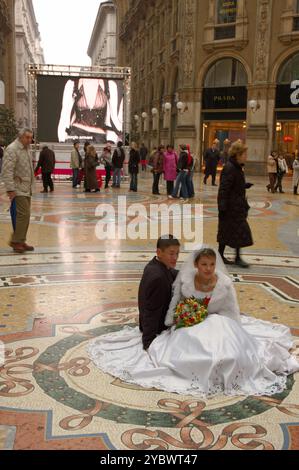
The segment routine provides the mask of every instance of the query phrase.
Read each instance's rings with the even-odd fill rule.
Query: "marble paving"
[[[0,450],[63,449],[170,449],[299,450],[299,373],[289,377],[287,389],[281,394],[270,397],[218,397],[208,400],[134,387],[96,369],[86,355],[86,344],[93,338],[138,322],[137,300],[138,284],[145,264],[153,257],[156,240],[148,236],[145,240],[125,239],[98,240],[96,231],[100,209],[105,204],[112,206],[124,229],[134,221],[145,225],[150,221],[159,231],[163,216],[149,214],[151,204],[171,204],[165,195],[165,186],[161,185],[161,196],[151,196],[151,175],[140,174],[137,194],[128,191],[128,183],[124,182],[121,189],[86,195],[77,189],[73,190],[70,182],[57,182],[54,194],[40,194],[40,182],[34,195],[28,241],[36,247],[34,253],[13,254],[7,243],[11,231],[8,201],[0,182],[0,340],[5,346],[4,364],[0,368]],[[262,319],[289,325],[294,338],[294,353],[299,354],[299,197],[292,194],[290,177],[284,180],[285,194],[268,194],[265,189],[265,178],[249,178],[255,185],[247,192],[251,208],[249,220],[256,244],[244,250],[244,257],[252,266],[246,271],[233,266],[229,270],[235,285],[242,312]],[[194,203],[203,205],[203,241],[216,246],[217,216],[217,188],[202,184],[202,178],[196,175],[195,184],[197,194]],[[127,205],[142,204],[148,212],[124,218],[124,208],[119,203],[119,197],[126,197]],[[193,207],[190,217],[194,221],[199,215]],[[188,255],[183,246],[180,262]],[[181,221],[174,214],[172,223],[177,224]],[[228,249],[228,258],[234,253]]]

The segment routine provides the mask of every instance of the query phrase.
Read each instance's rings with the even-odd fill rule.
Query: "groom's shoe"
[[[236,258],[235,262],[232,264],[234,264],[240,267],[245,268],[249,268],[250,266],[249,264],[240,258]]]
[[[231,265],[235,264],[233,261],[229,260],[223,256],[222,257],[223,263],[227,265]]]

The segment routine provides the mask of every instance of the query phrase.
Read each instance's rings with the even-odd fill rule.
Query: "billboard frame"
[[[129,67],[107,66],[79,66],[63,65],[41,64],[27,64],[27,71],[29,78],[32,100],[32,128],[35,138],[35,145],[38,141],[37,110],[37,76],[52,76],[75,77],[91,78],[120,79],[124,81],[124,99],[123,122],[123,142],[126,142],[131,130],[130,107],[131,100],[130,96],[131,92],[131,70]]]

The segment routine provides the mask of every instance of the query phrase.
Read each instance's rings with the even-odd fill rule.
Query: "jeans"
[[[153,173],[153,179],[152,194],[159,194],[159,182],[161,173]]]
[[[131,174],[130,189],[131,190],[135,191],[136,193],[137,189],[137,173],[133,173],[135,174]]]
[[[72,185],[74,189],[79,183],[79,168],[76,168],[72,170],[73,172],[73,180]]]
[[[282,180],[284,176],[284,173],[278,173],[277,176],[277,180],[274,190],[276,191],[278,188],[280,193],[281,192],[283,191],[282,188]]]
[[[110,165],[106,165],[108,166],[105,166],[106,175],[105,180],[105,188],[108,188],[109,183],[111,179],[111,171],[112,167]]]
[[[191,172],[187,174],[186,183],[187,190],[188,194],[188,197],[193,198],[195,194],[194,190],[193,177],[193,172]]]
[[[178,197],[179,189],[181,192],[180,193],[182,198],[187,199],[188,197],[188,193],[187,186],[186,182],[188,174],[186,171],[182,170],[183,171],[180,171],[177,177],[174,189],[172,195],[174,198]],[[181,186],[181,190],[180,189]]]
[[[113,173],[113,186],[116,187],[120,187],[121,175],[121,168],[114,168]]]

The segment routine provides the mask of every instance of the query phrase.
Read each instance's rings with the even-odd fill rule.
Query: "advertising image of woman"
[[[119,86],[116,81],[96,78],[79,78],[68,80],[65,86],[62,101],[62,106],[58,128],[57,130],[59,142],[65,142],[90,136],[90,140],[96,143],[104,143],[108,142],[116,143],[122,139],[123,123],[123,97]]]

